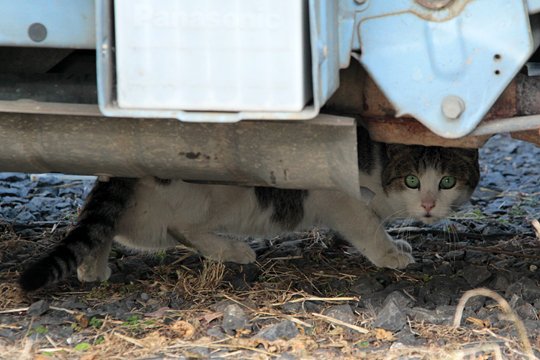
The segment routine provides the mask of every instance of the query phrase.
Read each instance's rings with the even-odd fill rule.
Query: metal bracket
[[[356,36],[351,47],[361,51],[360,61],[396,109],[396,116],[411,115],[438,135],[448,138],[457,138],[468,134],[476,127],[536,48],[535,33],[536,26],[529,23],[529,9],[526,2],[502,0],[409,0],[381,1],[369,0],[358,6],[355,19]],[[342,0],[342,4],[354,7],[354,2]]]

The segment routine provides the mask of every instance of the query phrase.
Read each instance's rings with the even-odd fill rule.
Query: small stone
[[[18,190],[14,188],[0,186],[0,196],[4,197],[5,196],[21,196]]]
[[[487,267],[483,266],[469,265],[464,268],[461,275],[467,282],[471,287],[475,287],[479,285],[491,277],[492,273],[487,270]]]
[[[223,312],[222,328],[227,332],[235,331],[243,329],[247,326],[248,321],[245,313],[243,309],[239,305],[235,304],[230,305],[226,306]]]
[[[296,356],[290,353],[283,353],[276,359],[279,360],[296,360],[297,358]]]
[[[39,316],[45,313],[49,308],[49,303],[44,300],[40,300],[36,302],[32,304],[31,304],[27,311],[27,314],[31,316]]]
[[[529,278],[523,278],[519,281],[522,285],[522,291],[523,299],[529,302],[531,302],[540,297],[540,288],[535,281]]]
[[[381,328],[392,331],[397,331],[403,328],[406,323],[406,315],[402,312],[397,304],[393,301],[388,301],[378,313],[373,325],[374,327]]]
[[[406,311],[410,317],[415,320],[420,322],[423,321],[430,323],[439,325],[444,323],[449,320],[449,316],[441,314],[439,314],[435,311],[429,310],[419,307],[415,307]]]
[[[218,339],[220,340],[225,338],[227,336],[223,330],[218,326],[213,326],[207,330],[207,335]]]
[[[269,326],[263,329],[257,333],[254,337],[257,338],[261,338],[270,341],[274,341],[279,339],[283,339],[288,340],[293,338],[297,336],[299,332],[296,326],[291,320],[285,320],[277,324]]]
[[[3,172],[5,173],[0,173],[0,181],[12,182],[16,182],[26,180],[28,179],[28,175],[23,173]]]
[[[291,314],[296,314],[301,312],[302,310],[302,304],[299,302],[291,303],[293,302],[288,302],[282,305],[282,310],[284,313]]]
[[[34,221],[36,221],[36,218],[31,212],[27,211],[23,211],[16,216],[16,220],[21,223],[26,223]]]
[[[538,312],[534,306],[528,303],[524,303],[516,307],[516,311],[518,315],[522,318],[532,320],[538,320],[539,318]]]
[[[146,292],[145,294],[144,292],[140,294],[140,299],[145,302],[149,300],[150,298],[150,297]]]
[[[449,261],[456,260],[462,260],[464,259],[465,253],[463,250],[451,250],[453,251],[449,251],[444,254],[444,259]]]
[[[439,274],[448,275],[450,275],[454,273],[454,271],[452,265],[447,261],[443,261],[436,269]]]
[[[70,202],[64,201],[57,203],[53,206],[58,209],[63,209],[68,208],[72,206]]]
[[[512,296],[516,296],[521,297],[522,295],[522,285],[520,282],[516,282],[511,284],[505,289],[505,295],[508,297]]]
[[[409,307],[409,305],[414,301],[410,297],[406,296],[400,291],[397,290],[392,292],[385,298],[383,305],[383,308],[389,301],[394,301],[399,308],[404,308]]]
[[[14,196],[2,196],[2,202],[3,206],[6,205],[6,206],[10,204],[21,204],[27,202],[27,200],[23,198]]]
[[[327,309],[324,313],[325,315],[333,318],[350,324],[354,324],[356,320],[356,317],[350,305],[347,304],[343,305],[339,305],[333,306]]]
[[[502,274],[496,274],[495,277],[495,279],[493,283],[492,288],[499,291],[506,290],[510,284],[510,282],[506,276]]]
[[[302,309],[306,312],[308,313],[319,312],[321,311],[322,307],[320,304],[320,303],[313,301],[307,301],[302,304]]]
[[[357,280],[353,286],[352,284],[350,291],[356,294],[363,295],[368,295],[374,293],[383,289],[383,285],[377,281],[377,280],[370,276],[366,276]]]

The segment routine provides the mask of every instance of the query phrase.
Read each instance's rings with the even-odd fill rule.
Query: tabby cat
[[[20,286],[27,291],[32,291],[62,279],[76,269],[79,280],[86,282],[107,280],[111,272],[107,263],[113,239],[126,246],[143,250],[156,250],[183,244],[196,250],[205,257],[244,264],[255,261],[256,255],[246,242],[219,236],[218,232],[251,235],[268,235],[323,225],[336,230],[374,264],[380,267],[403,268],[414,261],[409,244],[402,240],[392,240],[381,224],[388,219],[399,217],[412,217],[429,224],[447,216],[449,212],[469,198],[479,179],[478,152],[474,150],[375,143],[370,140],[366,130],[359,128],[358,150],[360,174],[360,184],[368,188],[373,196],[369,204],[340,192],[324,190],[289,190],[273,188],[199,184],[175,180],[163,180],[150,177],[138,179],[114,178],[107,182],[97,182],[90,194],[75,226],[50,253],[29,267],[20,277]]]

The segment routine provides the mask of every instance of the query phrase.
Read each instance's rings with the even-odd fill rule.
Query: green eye
[[[441,189],[449,189],[453,188],[456,184],[456,178],[453,176],[445,176],[440,180],[439,187]]]
[[[405,185],[410,188],[412,189],[416,189],[420,187],[420,181],[417,176],[411,175],[409,175],[405,177]]]

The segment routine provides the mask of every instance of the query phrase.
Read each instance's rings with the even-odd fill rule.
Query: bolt
[[[447,6],[453,2],[455,0],[415,0],[418,4],[426,8],[433,10],[438,10],[443,8]]]
[[[29,26],[28,30],[28,34],[31,40],[35,42],[41,42],[46,39],[47,35],[47,29],[43,24],[39,23],[34,23]]]
[[[446,118],[453,120],[458,119],[465,110],[465,103],[460,97],[451,95],[444,98],[442,102],[441,108],[442,112]]]

